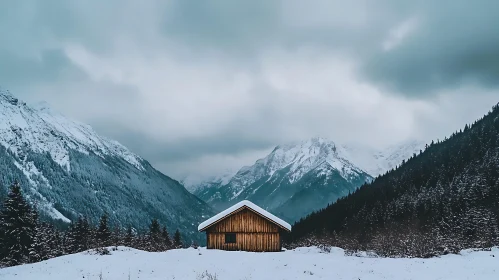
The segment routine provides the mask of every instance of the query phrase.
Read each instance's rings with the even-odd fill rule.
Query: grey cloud
[[[22,98],[32,100],[44,99],[68,116],[90,123],[100,133],[118,140],[156,165],[165,167],[165,173],[187,173],[190,163],[204,157],[239,155],[249,151],[262,151],[287,141],[317,136],[357,139],[370,134],[368,141],[378,144],[421,133],[433,136],[449,123],[461,125],[462,115],[471,118],[493,99],[499,82],[499,22],[497,1],[397,1],[393,0],[367,1],[288,0],[236,2],[228,0],[201,1],[187,0],[157,1],[28,1],[0,2],[0,86],[10,89]],[[489,92],[471,114],[451,110],[454,105],[445,107],[449,119],[430,132],[420,132],[435,121],[421,116],[441,105],[436,99],[443,93],[453,96]],[[382,47],[391,30],[412,17],[419,21],[414,31],[392,49],[385,51]],[[77,64],[64,53],[68,44],[78,46],[96,59],[86,67]],[[355,63],[357,76],[342,75],[343,66],[321,62],[335,56]],[[219,91],[237,91],[240,86],[225,86],[234,80],[233,71],[248,76],[248,89],[220,96]],[[210,101],[210,97],[221,102],[205,102],[217,108],[204,108],[195,99]],[[476,90],[463,92],[455,90],[473,83]],[[193,108],[201,112],[182,111],[176,107]],[[97,76],[101,66],[111,66]],[[175,76],[165,82],[160,75]],[[111,79],[114,73],[124,79]],[[407,101],[407,97],[417,97],[416,101]],[[178,119],[179,126],[168,125]],[[371,102],[360,102],[364,97]],[[148,106],[155,107],[151,114]]]
[[[477,84],[486,87],[499,88],[499,18],[497,14],[499,7],[499,1],[428,1],[418,7],[415,11],[421,22],[417,30],[412,34],[396,48],[387,52],[379,51],[367,57],[363,71],[367,78],[383,85],[397,92],[411,96],[421,96],[433,94],[441,89],[454,89],[467,84]]]
[[[2,3],[3,18],[0,30],[8,45],[18,41],[25,43],[48,45],[47,41],[55,39],[81,43],[88,49],[103,53],[112,51],[111,37],[116,34],[133,32],[133,39],[149,43],[145,35],[149,29],[159,29],[166,40],[174,39],[199,52],[209,53],[210,48],[235,55],[240,59],[250,60],[263,49],[277,45],[289,48],[311,45],[317,45],[332,49],[343,50],[359,60],[361,73],[365,79],[379,84],[397,93],[424,96],[443,88],[453,88],[472,81],[487,87],[497,87],[499,72],[499,19],[496,12],[499,8],[499,2],[493,0],[469,1],[420,1],[416,2],[385,0],[374,3],[359,0],[350,2],[313,0],[305,4],[300,1],[252,1],[247,3],[224,0],[209,1],[177,0],[168,2],[158,1],[147,1],[140,5],[121,1],[94,2],[90,1],[77,3],[57,0],[50,0],[43,3],[35,1],[15,5]],[[417,17],[420,21],[417,30],[394,49],[386,52],[380,48],[390,29],[410,17]],[[139,23],[149,18],[158,17],[157,26],[149,26]]]
[[[289,125],[283,125],[286,121],[287,116],[283,115],[276,107],[279,101],[274,95],[275,93],[268,87],[261,86],[254,89],[256,97],[252,104],[248,104],[248,108],[235,115],[231,115],[227,123],[219,124],[215,120],[208,124],[211,126],[208,131],[198,136],[185,137],[181,135],[177,137],[155,137],[129,125],[122,122],[115,118],[91,120],[95,129],[121,141],[126,147],[132,147],[134,151],[154,163],[159,162],[171,165],[178,161],[186,161],[205,156],[227,156],[240,154],[249,151],[257,151],[271,149],[289,135]],[[200,124],[194,123],[189,129],[195,131],[207,129]],[[171,122],[175,120],[162,119],[158,119],[151,119],[149,123]],[[219,110],[224,111],[226,105],[221,104]],[[210,115],[200,116],[211,119]],[[188,115],[193,112],[183,112]]]
[[[0,52],[0,75],[0,83],[10,86],[16,87],[16,86],[28,83],[35,83],[51,81],[55,82],[64,77],[65,76],[71,75],[78,79],[86,76],[86,74],[73,65],[64,53],[60,50],[46,50],[41,52],[39,58],[31,58],[19,55],[18,53],[11,53],[6,51]]]
[[[279,27],[278,8],[276,1],[269,1],[259,0],[247,2],[223,1],[196,1],[189,0],[185,1],[173,1],[172,5],[168,7],[171,11],[167,12],[162,25],[162,30],[167,37],[175,37],[193,45],[200,44],[205,47],[207,44],[231,49],[238,49],[242,48],[248,50],[249,45],[258,45],[264,42],[273,41],[273,35],[275,35]]]
[[[179,161],[184,161],[193,160],[201,156],[212,155],[235,155],[248,150],[257,150],[268,149],[276,145],[269,139],[251,137],[247,137],[243,134],[239,134],[234,131],[227,131],[227,132],[207,137],[186,139],[179,141],[164,141],[146,138],[141,134],[122,133],[118,138],[123,139],[123,144],[130,147],[134,147],[138,154],[147,155],[146,159],[152,162],[164,162],[173,163]]]
[[[245,56],[257,49],[279,44],[290,48],[306,45],[321,45],[328,48],[344,50],[360,60],[360,72],[369,81],[375,82],[397,93],[422,96],[431,94],[442,88],[455,88],[465,83],[474,83],[489,87],[497,87],[499,80],[499,18],[497,14],[499,2],[493,0],[473,1],[400,1],[386,0],[373,3],[366,1],[352,1],[350,10],[344,8],[345,3],[338,1],[313,1],[307,2],[308,7],[301,11],[299,1],[254,1],[243,4],[230,1],[175,1],[169,16],[165,18],[163,30],[167,36],[172,36],[195,47],[225,48],[229,51]],[[411,17],[419,18],[420,23],[416,31],[401,42],[401,45],[390,51],[384,52],[381,47],[391,28]],[[348,18],[351,11],[365,11],[365,18],[360,17],[358,24],[350,23]],[[314,22],[313,16],[322,14],[339,20]],[[286,15],[294,16],[292,20],[286,19]]]
[[[65,5],[66,1],[49,1],[42,3],[38,1],[9,2],[0,2],[0,35],[2,39],[0,46],[0,84],[13,90],[22,95],[26,92],[22,88],[38,85],[56,83],[69,78],[77,80],[85,79],[87,75],[72,63],[61,48],[60,41],[62,36],[67,36],[75,31],[72,16],[72,10]]]

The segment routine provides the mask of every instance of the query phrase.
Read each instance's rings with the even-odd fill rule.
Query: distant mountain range
[[[354,145],[338,145],[333,142],[323,138],[313,138],[306,141],[276,147],[269,155],[256,161],[254,165],[242,168],[237,172],[233,173],[229,172],[221,177],[214,177],[199,184],[189,184],[189,180],[185,180],[189,189],[195,194],[217,210],[221,210],[237,202],[247,199],[291,222],[295,221],[313,211],[321,208],[354,191],[363,184],[370,181],[375,177],[391,169],[424,147],[424,142],[414,141],[380,151]]]
[[[227,184],[230,180],[237,172],[237,169],[236,171],[229,169],[227,169],[219,175],[214,175],[206,177],[189,175],[179,181],[184,185],[186,189],[192,193],[194,193],[201,188],[209,188],[221,186]]]
[[[153,168],[147,161],[136,155],[117,142],[98,135],[90,126],[71,120],[52,110],[45,104],[32,107],[19,100],[7,91],[0,91],[0,197],[6,194],[7,186],[17,178],[29,200],[37,205],[43,216],[66,223],[83,214],[95,222],[102,214],[107,213],[112,223],[124,226],[131,225],[141,228],[146,228],[152,218],[157,218],[172,231],[178,229],[188,238],[198,238],[196,227],[198,223],[213,214],[212,208],[186,190],[181,184]]]

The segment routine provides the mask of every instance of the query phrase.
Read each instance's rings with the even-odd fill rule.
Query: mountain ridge
[[[303,202],[295,196],[299,193],[305,195],[303,190],[309,188],[312,192],[306,195],[322,202],[317,205],[322,205],[348,194],[367,181],[373,178],[349,162],[338,153],[338,147],[334,142],[318,137],[307,140],[285,145],[276,146],[270,154],[263,158],[257,160],[254,165],[242,168],[224,185],[220,184],[214,185],[210,188],[198,188],[195,194],[215,208],[220,210],[244,199],[250,200],[268,210],[272,210],[276,213],[291,220],[299,219],[301,214],[305,214],[315,208],[311,201]],[[301,209],[295,213],[289,209]],[[320,189],[314,185],[321,185]]]
[[[191,194],[177,181],[165,175],[154,168],[144,159],[130,151],[118,142],[99,135],[88,125],[67,118],[51,109],[46,103],[36,107],[31,107],[7,91],[0,90],[0,175],[4,195],[6,185],[18,179],[29,201],[36,204],[47,218],[68,222],[80,215],[85,215],[95,222],[101,214],[107,213],[111,221],[124,227],[130,224],[145,229],[152,218],[157,218],[171,230],[178,228],[187,236],[199,239],[199,235],[195,229],[194,225],[213,214],[213,210],[197,197]]]
[[[426,142],[419,140],[409,140],[380,149],[371,148],[358,144],[341,144],[337,145],[339,154],[353,164],[367,173],[374,178],[394,168],[415,153],[425,148]],[[238,170],[227,170],[220,175],[211,176],[206,178],[185,176],[181,181],[190,192],[196,193],[205,188],[218,187],[225,184],[239,172],[242,172],[252,167],[252,165],[242,167]],[[289,143],[285,145],[278,145],[273,149],[271,153],[284,146],[296,145],[307,140],[305,140]],[[326,138],[320,137],[314,137],[310,139],[322,139],[325,141],[331,141]],[[263,159],[258,159],[254,164]]]
[[[349,250],[371,250],[383,256],[392,256],[429,257],[443,254],[456,253],[465,248],[488,248],[499,245],[499,103],[483,117],[446,137],[443,141],[433,141],[420,153],[414,155],[402,164],[333,204],[314,212],[294,225],[290,240],[297,246],[317,244],[340,246]]]

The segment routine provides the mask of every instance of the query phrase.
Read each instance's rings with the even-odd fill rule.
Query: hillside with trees
[[[396,168],[379,177],[333,204],[302,219],[294,225],[287,242],[292,246],[307,245],[333,245],[353,251],[363,250],[371,250],[383,256],[406,256],[427,257],[449,253],[455,253],[464,248],[488,248],[499,243],[499,103],[488,114],[442,141],[433,142]]]
[[[30,105],[5,90],[0,89],[0,201],[3,201],[8,191],[8,185],[14,181],[18,181],[28,203],[35,204],[41,220],[53,220],[61,226],[66,226],[80,216],[85,216],[92,223],[97,223],[102,215],[107,213],[109,222],[124,228],[130,224],[142,228],[148,227],[151,217],[156,217],[160,223],[174,229],[178,228],[186,240],[202,241],[204,237],[192,225],[204,221],[204,216],[214,214],[212,208],[190,193],[177,181],[155,169],[148,161],[135,154],[118,142],[100,135],[90,126],[68,118],[52,109],[46,103],[41,106]]]
[[[109,224],[107,215],[102,216],[97,226],[92,225],[86,217],[82,216],[78,218],[76,222],[71,223],[67,229],[62,230],[52,224],[41,220],[35,205],[30,205],[22,194],[20,186],[17,182],[12,184],[5,200],[0,206],[0,267],[17,265],[36,262],[64,255],[81,252],[92,249],[93,254],[109,254],[109,247],[121,245],[152,252],[158,252],[183,247],[180,231],[177,229],[172,240],[165,226],[161,227],[157,219],[152,220],[148,231],[138,232],[131,225],[125,229]]]

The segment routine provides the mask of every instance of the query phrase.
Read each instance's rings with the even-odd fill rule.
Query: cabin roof
[[[291,231],[291,225],[283,220],[279,218],[265,210],[248,200],[244,200],[230,207],[216,215],[201,223],[198,227],[198,231],[203,231],[212,225],[220,221],[240,209],[246,207],[260,215],[268,220],[289,231]]]

